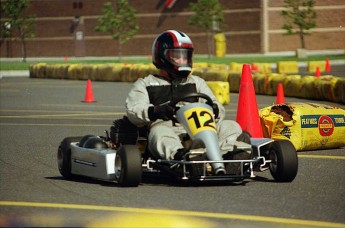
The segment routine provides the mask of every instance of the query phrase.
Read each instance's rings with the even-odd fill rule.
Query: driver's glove
[[[218,118],[219,114],[219,108],[217,104],[215,103],[213,103],[212,107],[215,118],[216,120]]]
[[[174,108],[172,107],[168,104],[161,104],[163,105],[158,105],[149,107],[148,110],[148,115],[150,120],[152,121],[156,121],[157,119],[161,119],[167,121],[172,119],[174,114]]]

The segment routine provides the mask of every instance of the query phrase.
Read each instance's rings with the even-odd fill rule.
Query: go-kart
[[[172,120],[184,126],[188,134],[184,138],[183,143],[188,149],[181,160],[166,160],[153,157],[147,147],[149,130],[145,128],[138,128],[131,123],[125,115],[122,119],[115,120],[109,131],[105,130],[106,136],[87,135],[78,137],[68,137],[62,140],[58,148],[57,157],[58,168],[62,176],[69,179],[79,176],[85,176],[108,181],[113,181],[124,187],[136,187],[142,182],[142,175],[146,173],[167,174],[180,180],[195,182],[212,181],[241,181],[247,178],[254,178],[256,173],[269,170],[275,181],[280,182],[292,182],[296,176],[298,168],[298,160],[296,151],[292,143],[287,140],[274,141],[268,138],[248,138],[247,142],[235,142],[234,151],[227,152],[230,156],[223,155],[219,147],[213,110],[213,102],[207,95],[199,93],[190,93],[180,99],[171,101],[170,105],[177,111]],[[246,153],[251,155],[246,159],[237,159],[231,154]],[[195,103],[186,102],[192,99],[199,101]],[[201,102],[204,98],[205,102]]]

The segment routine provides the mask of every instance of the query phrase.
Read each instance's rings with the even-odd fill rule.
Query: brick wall
[[[75,56],[80,53],[87,56],[116,56],[118,51],[118,44],[109,35],[93,31],[97,23],[97,17],[102,14],[102,6],[108,0],[30,0],[30,7],[26,13],[36,15],[35,38],[27,41],[28,57],[40,56],[44,57],[55,56]],[[285,31],[281,29],[283,18],[279,15],[283,5],[283,0],[219,0],[223,7],[226,25],[223,29],[227,40],[227,54],[246,53],[261,53],[265,50],[262,43],[263,35],[262,24],[263,2],[267,1],[268,22],[267,39],[267,52],[286,51],[292,51],[301,46],[298,36],[289,36],[283,35]],[[205,32],[196,27],[188,25],[187,21],[191,14],[189,7],[189,3],[197,0],[178,0],[171,10],[164,7],[165,0],[129,0],[130,4],[136,8],[139,27],[138,34],[131,40],[123,46],[122,55],[150,55],[152,42],[157,35],[166,29],[177,29],[186,32],[193,40],[196,54],[207,54],[207,40]],[[345,2],[341,0],[318,1],[315,7],[317,14],[317,27],[313,31],[311,35],[306,37],[307,49],[313,50],[332,49],[345,49]],[[19,42],[1,42],[1,57],[21,57],[21,48]],[[76,32],[82,24],[84,28],[83,44],[75,41]],[[82,23],[77,26],[73,23],[76,16],[80,17]],[[82,52],[78,51],[76,47],[83,48]],[[2,23],[6,18],[1,18]]]

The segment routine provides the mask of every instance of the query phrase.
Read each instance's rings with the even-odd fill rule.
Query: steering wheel
[[[185,94],[182,97],[176,98],[171,101],[169,105],[172,107],[176,108],[176,104],[182,101],[184,101],[191,98],[202,98],[206,100],[206,104],[210,105],[212,107],[214,103],[212,99],[207,95],[202,93],[192,92]]]
[[[212,99],[207,95],[202,93],[192,92],[184,94],[183,95],[183,96],[176,98],[171,101],[170,101],[169,105],[174,108],[175,112],[180,108],[176,107],[176,104],[182,101],[186,101],[187,99],[194,98],[202,98],[206,100],[206,104],[211,105],[209,106],[213,107],[214,103]],[[179,121],[174,117],[173,116],[172,120],[175,124],[176,123]],[[217,118],[218,114],[216,117]]]

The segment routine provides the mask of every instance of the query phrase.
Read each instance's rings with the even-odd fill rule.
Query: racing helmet
[[[180,31],[172,30],[167,30],[161,34],[154,40],[152,48],[152,61],[155,66],[159,69],[165,70],[169,75],[178,78],[186,78],[190,73],[192,69],[193,44],[190,38],[184,33]]]

